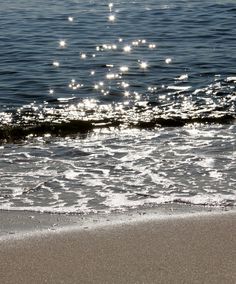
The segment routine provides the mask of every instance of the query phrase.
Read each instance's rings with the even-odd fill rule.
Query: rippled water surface
[[[0,209],[38,210],[64,212],[110,212],[114,210],[123,210],[139,206],[178,202],[209,205],[234,206],[236,184],[235,161],[236,53],[236,2],[231,0],[187,1],[182,0],[156,1],[74,1],[44,1],[9,0],[0,2]]]

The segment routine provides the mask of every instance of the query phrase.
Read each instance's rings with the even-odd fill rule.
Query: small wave
[[[131,128],[140,128],[148,129],[158,127],[181,127],[187,124],[192,124],[196,123],[203,124],[228,124],[235,121],[236,115],[233,111],[219,110],[217,106],[213,109],[201,109],[191,112],[186,113],[176,112],[172,112],[171,108],[162,108],[153,106],[147,102],[144,104],[138,104],[130,108],[123,105],[115,106],[100,106],[98,104],[94,110],[78,106],[69,106],[58,109],[43,109],[43,115],[38,112],[31,109],[26,112],[24,110],[19,113],[1,113],[2,121],[0,125],[0,141],[13,142],[24,139],[29,136],[43,136],[47,134],[54,136],[60,136],[62,137],[76,134],[87,133],[96,128],[114,127]]]
[[[75,97],[67,98],[58,98],[40,105],[34,104],[23,106],[17,109],[12,109],[6,110],[0,113],[0,141],[12,142],[24,139],[29,135],[40,136],[47,134],[54,136],[63,136],[72,135],[80,133],[87,133],[96,128],[114,127],[131,128],[144,128],[148,129],[158,127],[181,127],[187,124],[192,124],[196,123],[205,124],[224,124],[233,123],[236,117],[236,97],[234,81],[235,77],[228,77],[204,87],[193,90],[185,86],[167,86],[158,91],[155,87],[150,91],[155,93],[154,99],[138,100],[133,100],[129,99],[121,102],[106,102],[96,99],[79,99]]]

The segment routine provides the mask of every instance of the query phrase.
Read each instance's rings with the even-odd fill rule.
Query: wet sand
[[[236,212],[216,213],[205,213],[172,215],[159,218],[155,216],[136,214],[129,221],[113,222],[102,223],[101,221],[88,223],[86,228],[85,223],[78,225],[73,217],[69,217],[71,226],[66,226],[61,223],[55,231],[50,229],[43,230],[27,231],[16,234],[9,234],[0,239],[0,279],[2,284],[7,283],[228,283],[236,283]],[[62,218],[54,216],[51,221],[51,226],[55,218]]]

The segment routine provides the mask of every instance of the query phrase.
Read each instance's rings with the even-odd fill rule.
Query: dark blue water
[[[155,205],[168,202],[188,202],[194,204],[219,205],[234,205],[236,178],[235,170],[236,63],[236,2],[231,0],[183,1],[121,1],[46,1],[8,0],[0,3],[0,145],[0,201],[2,208],[74,212],[109,211],[147,205]]]

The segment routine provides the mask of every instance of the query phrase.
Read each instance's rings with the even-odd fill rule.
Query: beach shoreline
[[[0,241],[16,239],[22,239],[30,237],[34,237],[34,235],[46,235],[52,233],[58,233],[69,230],[83,231],[84,230],[94,230],[101,227],[101,228],[118,226],[142,222],[157,221],[164,219],[183,218],[192,218],[223,214],[236,214],[234,207],[220,207],[198,206],[194,206],[186,204],[176,203],[171,204],[164,204],[156,206],[146,207],[142,206],[138,208],[130,209],[126,211],[115,211],[111,213],[102,212],[90,213],[79,213],[71,212],[63,213],[42,211],[12,210],[0,210]]]
[[[160,210],[139,210],[122,214],[105,215],[98,217],[69,216],[54,214],[36,214],[32,212],[0,212],[1,220],[5,219],[5,225],[1,224],[0,252],[1,256],[0,267],[1,283],[236,283],[236,241],[235,237],[236,231],[236,215],[235,210],[224,211],[220,210],[197,210],[187,206],[184,210],[180,208]],[[16,224],[30,219],[32,224],[24,225],[24,229],[18,224],[18,230]],[[8,233],[3,234],[3,226]],[[38,227],[34,226],[39,220]],[[18,222],[16,217],[18,213]]]

